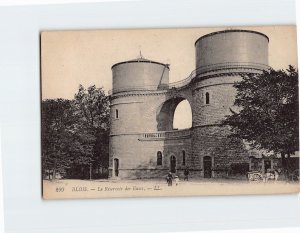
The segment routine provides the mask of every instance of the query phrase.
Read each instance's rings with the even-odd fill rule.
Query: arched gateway
[[[208,178],[224,174],[234,162],[248,162],[247,152],[243,149],[242,145],[232,144],[227,138],[229,130],[220,124],[225,115],[229,115],[235,99],[235,90],[233,83],[240,80],[243,73],[257,73],[268,68],[268,38],[259,32],[243,30],[227,30],[209,34],[199,38],[195,43],[196,53],[196,68],[187,78],[175,83],[169,83],[169,65],[141,58],[118,63],[112,66],[113,80],[113,88],[110,94],[111,107],[110,158],[110,177],[118,176],[124,178],[162,177],[170,171],[180,175],[188,167],[192,176],[206,177]],[[177,105],[184,100],[188,100],[192,111],[192,128],[179,130],[173,128],[174,113]],[[118,158],[118,173],[114,170],[116,163],[114,158]]]

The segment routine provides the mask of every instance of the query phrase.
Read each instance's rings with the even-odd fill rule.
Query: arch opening
[[[176,107],[173,118],[173,129],[184,129],[191,128],[192,126],[192,110],[190,105],[188,101],[186,100],[184,100],[180,102]]]
[[[191,128],[192,126],[192,110],[188,100],[182,97],[177,97],[168,100],[165,102],[163,104],[159,110],[156,117],[157,121],[157,130],[160,131],[170,131],[174,130]]]
[[[159,151],[157,153],[157,166],[161,166],[162,164],[162,153],[163,152]]]

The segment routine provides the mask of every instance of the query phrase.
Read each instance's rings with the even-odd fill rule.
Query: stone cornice
[[[139,132],[125,133],[117,133],[108,135],[111,137],[118,136],[132,135],[141,137],[138,139],[142,141],[151,140],[156,140],[173,139],[184,138],[188,138],[190,137],[190,133],[196,128],[213,127],[221,127],[226,126],[220,123],[214,123],[216,124],[197,125],[193,125],[193,127],[191,128],[183,129],[179,130],[167,131],[147,132],[143,133]],[[148,137],[144,135],[160,134],[164,134],[167,133],[170,135],[158,135],[154,137]]]
[[[167,94],[170,90],[163,90],[165,91],[159,90],[150,90],[152,91],[146,90],[136,90],[138,91],[133,91],[120,93],[113,95],[110,96],[110,100],[122,97],[135,96],[151,96],[155,95],[156,96],[163,95]]]
[[[155,95],[157,96],[161,95],[165,95],[169,93],[173,90],[178,91],[195,85],[195,83],[199,83],[200,82],[211,78],[229,76],[241,76],[248,73],[255,73],[262,72],[262,70],[256,68],[244,67],[246,68],[240,67],[238,68],[232,68],[224,70],[220,70],[213,72],[208,72],[203,74],[199,74],[195,76],[196,77],[191,80],[191,82],[186,85],[179,88],[175,88],[160,90],[141,90],[129,91],[125,91],[121,93],[113,94],[110,97],[111,100],[118,98],[132,96],[151,96]],[[223,83],[218,83],[220,84],[209,84],[212,85],[219,85]],[[225,84],[229,84],[227,83],[225,82]]]
[[[262,72],[261,70],[255,69],[243,68],[239,68],[239,69],[235,71],[225,72],[209,72],[206,74],[200,74],[195,77],[192,82],[200,82],[204,80],[217,77],[232,76],[240,76],[251,73],[255,73]],[[245,71],[240,71],[243,70]],[[255,71],[257,72],[254,72]]]
[[[195,45],[201,40],[208,37],[215,36],[213,35],[228,33],[237,32],[252,33],[260,35],[266,38],[268,41],[269,43],[269,37],[264,34],[263,33],[251,30],[234,29],[230,29],[232,30],[225,30],[213,32],[205,35],[199,38],[195,41]]]

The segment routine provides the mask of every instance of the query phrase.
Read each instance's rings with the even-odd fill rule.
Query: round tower
[[[246,30],[225,30],[211,33],[201,37],[195,42],[196,56],[196,77],[193,81],[192,90],[193,88],[193,130],[192,137],[193,157],[197,166],[201,168],[202,175],[205,177],[217,176],[218,167],[223,167],[230,166],[231,159],[239,155],[240,148],[231,148],[226,136],[229,132],[228,128],[219,126],[226,115],[230,115],[232,110],[236,94],[236,90],[233,86],[234,82],[241,80],[241,74],[246,73],[256,73],[268,68],[268,44],[269,40],[267,36],[259,32]],[[242,157],[239,161],[243,161]]]
[[[156,114],[155,112],[158,95],[151,95],[154,93],[164,92],[164,90],[169,81],[169,69],[168,65],[142,58],[131,60],[118,63],[112,66],[113,82],[113,87],[110,99],[110,120],[111,124],[110,135],[110,177],[139,177],[138,171],[144,169],[143,163],[147,169],[151,164],[146,157],[147,153],[144,151],[147,146],[142,146],[141,139],[142,135],[148,132],[157,132]],[[155,156],[157,155],[153,152]]]
[[[196,56],[196,68],[199,74],[211,71],[223,71],[226,69],[238,68],[238,67],[258,69],[263,67],[268,64],[268,46],[269,38],[265,35],[259,32],[246,30],[226,30],[224,31],[220,31],[208,34],[201,37],[195,42]]]
[[[118,63],[112,66],[113,80],[113,95],[118,93],[123,92],[142,90],[156,90],[164,86],[164,85],[168,85],[169,81],[169,67],[165,64],[157,62],[142,58],[131,60]]]

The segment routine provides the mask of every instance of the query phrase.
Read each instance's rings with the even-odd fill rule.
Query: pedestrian
[[[189,170],[187,167],[184,171],[184,180],[188,181],[189,171]]]
[[[169,172],[167,176],[167,182],[168,186],[172,186],[172,181],[173,177],[171,172]]]
[[[174,178],[174,180],[177,187],[179,184],[179,177],[176,175]]]

